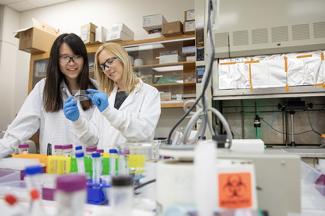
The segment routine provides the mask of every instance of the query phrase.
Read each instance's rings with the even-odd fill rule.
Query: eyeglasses
[[[109,69],[111,65],[112,65],[115,60],[120,59],[117,57],[112,57],[110,58],[109,58],[103,63],[99,65],[102,71],[105,71],[106,68]]]
[[[60,56],[59,61],[61,62],[59,63],[66,64],[70,63],[71,60],[73,63],[78,62],[80,62],[82,58],[82,56],[78,55],[71,56],[63,55],[65,56]]]

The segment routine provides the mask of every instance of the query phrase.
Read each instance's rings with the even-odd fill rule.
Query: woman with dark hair
[[[80,94],[80,90],[84,90],[95,87],[94,82],[89,77],[88,57],[85,45],[78,35],[74,34],[61,34],[54,42],[51,49],[47,71],[46,78],[38,82],[28,96],[13,122],[9,126],[4,136],[0,141],[0,158],[13,153],[19,144],[23,143],[39,130],[40,153],[46,154],[48,143],[55,144],[84,144],[76,136],[71,133],[72,126],[70,121],[65,118],[63,111],[63,104],[66,99],[71,96]],[[71,116],[72,119],[81,116],[89,120],[94,110],[90,100],[85,101],[74,101],[79,108],[80,112]]]

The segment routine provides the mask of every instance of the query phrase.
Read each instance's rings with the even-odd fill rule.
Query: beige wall
[[[0,26],[0,90],[0,99],[1,103],[0,110],[0,130],[4,130],[9,122],[14,118],[15,114],[16,93],[17,87],[16,82],[21,78],[16,73],[16,65],[18,64],[17,60],[18,40],[13,37],[13,32],[19,28],[19,13],[7,7],[1,6],[0,13],[0,19],[2,24]]]

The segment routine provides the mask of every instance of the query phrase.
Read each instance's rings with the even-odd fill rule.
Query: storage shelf
[[[161,101],[161,108],[183,108],[184,104],[184,101],[179,101],[173,100],[175,101],[171,100],[173,101]]]
[[[187,82],[183,83],[173,83],[157,84],[153,84],[154,87],[162,87],[177,86],[191,86],[196,84],[196,82]]]
[[[194,67],[195,63],[196,62],[188,62],[184,61],[186,62],[177,62],[173,63],[157,64],[145,65],[139,66],[135,66],[134,69],[144,69],[148,68],[163,67],[175,66],[182,65],[184,66],[193,65]]]

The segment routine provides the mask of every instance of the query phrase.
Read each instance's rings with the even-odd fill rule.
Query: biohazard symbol
[[[251,208],[252,206],[253,195],[252,188],[251,173],[247,172],[248,173],[221,173],[218,175],[219,193],[219,207],[222,208],[234,209],[239,208]]]
[[[227,181],[223,188],[224,192],[228,195],[229,198],[233,199],[242,197],[247,189],[246,185],[245,184],[242,180],[241,176],[237,175],[229,175],[227,179]]]

